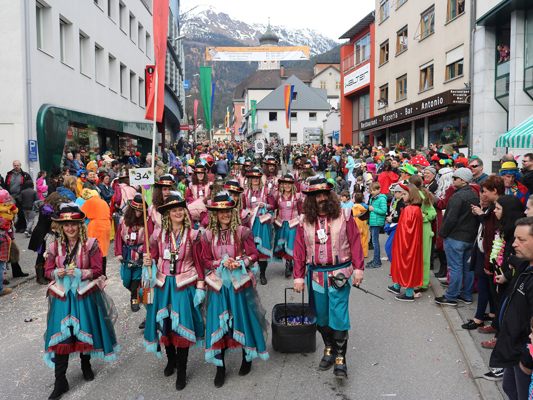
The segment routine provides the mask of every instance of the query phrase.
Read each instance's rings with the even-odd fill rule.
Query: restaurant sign
[[[360,130],[368,130],[378,128],[381,126],[399,121],[442,108],[450,106],[470,104],[470,89],[453,89],[397,109],[393,111],[377,116],[360,122]]]

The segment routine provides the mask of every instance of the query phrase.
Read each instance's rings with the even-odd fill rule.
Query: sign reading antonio
[[[470,104],[470,89],[453,89],[428,98],[397,109],[393,111],[377,116],[360,122],[360,130],[366,130],[375,129],[384,125],[397,123],[407,118],[409,118],[429,112],[453,106]]]

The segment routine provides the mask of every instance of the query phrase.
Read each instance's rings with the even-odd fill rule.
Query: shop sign
[[[470,98],[470,89],[458,89],[456,90],[450,90],[428,98],[411,104],[387,113],[365,120],[360,122],[360,130],[365,130],[374,129],[386,124],[392,123],[421,114],[448,106],[469,104]]]
[[[368,63],[363,66],[357,69],[344,77],[344,87],[343,94],[346,95],[366,85],[370,84],[370,63]]]

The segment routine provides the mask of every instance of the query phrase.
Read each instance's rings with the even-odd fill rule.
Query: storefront
[[[380,142],[388,147],[415,148],[427,147],[431,142],[440,146],[448,144],[461,148],[468,147],[469,115],[469,106],[470,92],[468,88],[458,90],[450,90],[381,115],[360,122],[360,128],[365,136],[374,135],[376,144]]]

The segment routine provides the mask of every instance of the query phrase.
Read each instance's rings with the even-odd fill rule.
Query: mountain
[[[197,74],[201,65],[205,65],[204,58],[205,48],[211,46],[259,46],[259,38],[267,29],[267,25],[261,24],[250,24],[233,18],[226,13],[219,11],[211,6],[199,6],[183,15],[181,21],[181,34],[185,35],[184,43],[185,59],[185,79],[190,81],[191,86],[186,103],[186,110],[188,115],[192,116],[194,99],[199,99],[199,84]],[[216,85],[213,115],[213,122],[215,126],[223,122],[227,107],[231,108],[234,89],[241,81],[257,69],[257,62],[217,62],[212,64],[214,72],[214,81]],[[290,29],[280,26],[271,26],[271,30],[280,38],[279,46],[309,46],[311,54],[313,59],[325,53],[339,53],[337,42],[311,29]],[[285,62],[286,66],[312,68],[314,61]],[[200,107],[198,113],[198,118],[204,119],[200,100]]]

